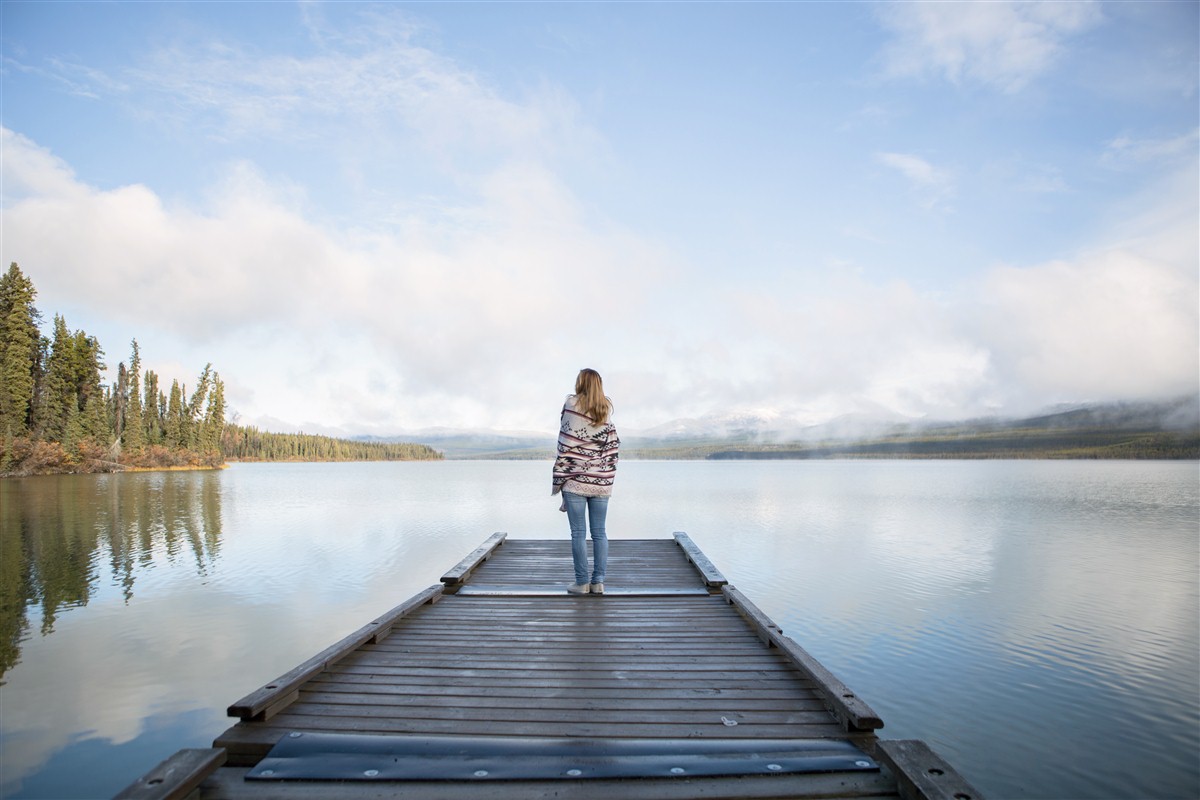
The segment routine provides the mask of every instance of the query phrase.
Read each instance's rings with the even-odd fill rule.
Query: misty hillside
[[[1200,458],[1200,398],[1190,397],[1171,401],[1103,404],[1058,408],[1027,418],[983,418],[954,423],[856,415],[846,415],[818,425],[804,425],[781,417],[740,414],[671,421],[648,430],[622,430],[623,455],[627,458],[657,459],[802,458],[1004,458],[1027,457],[1064,458]],[[412,431],[378,440],[421,442],[454,459],[549,459],[554,456],[554,433],[471,431],[440,428]]]

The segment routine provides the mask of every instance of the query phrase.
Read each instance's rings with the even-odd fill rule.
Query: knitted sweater
[[[585,496],[606,497],[611,495],[616,472],[620,443],[616,429],[611,420],[603,425],[596,425],[593,420],[576,409],[576,395],[568,395],[562,410],[557,447],[557,456],[553,466],[552,495],[562,491]]]

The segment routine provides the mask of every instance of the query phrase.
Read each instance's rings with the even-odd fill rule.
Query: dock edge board
[[[492,555],[495,550],[503,544],[507,537],[507,532],[495,532],[485,542],[465,557],[453,568],[441,576],[440,580],[445,585],[448,592],[456,591],[458,586],[466,582],[472,572]]]
[[[678,531],[673,533],[674,540],[683,550],[688,560],[700,573],[706,585],[711,590],[717,590],[728,584],[727,580],[693,541],[687,533]]]
[[[896,776],[901,797],[907,800],[983,800],[983,795],[937,754],[925,742],[918,740],[877,740],[875,758]]]
[[[226,750],[219,748],[206,749],[183,749],[158,764],[115,796],[113,800],[183,800],[209,776],[226,763]]]

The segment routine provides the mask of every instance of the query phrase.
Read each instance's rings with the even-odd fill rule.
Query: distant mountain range
[[[644,430],[622,430],[622,456],[629,458],[663,459],[796,458],[985,458],[1039,457],[1082,458],[1200,458],[1200,396],[1160,402],[1133,402],[1059,407],[1025,418],[990,417],[957,422],[915,420],[898,416],[845,415],[819,424],[807,424],[775,414],[737,413],[676,420]],[[403,432],[393,437],[354,437],[366,441],[407,441],[429,445],[451,459],[551,459],[556,445],[553,432],[489,431],[432,428]]]

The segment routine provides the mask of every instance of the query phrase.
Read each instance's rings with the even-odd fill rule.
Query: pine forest
[[[41,315],[35,306],[36,288],[14,262],[0,280],[0,476],[149,469],[220,467],[227,459],[277,461],[425,460],[441,458],[439,452],[420,444],[360,442],[313,435],[270,433],[228,422],[223,382],[210,363],[203,368],[191,390],[174,379],[167,389],[153,370],[143,370],[138,342],[132,341],[128,362],[118,363],[115,382],[105,386],[104,352],[98,340],[81,330],[71,331],[63,317],[55,314],[50,338],[41,333]]]

